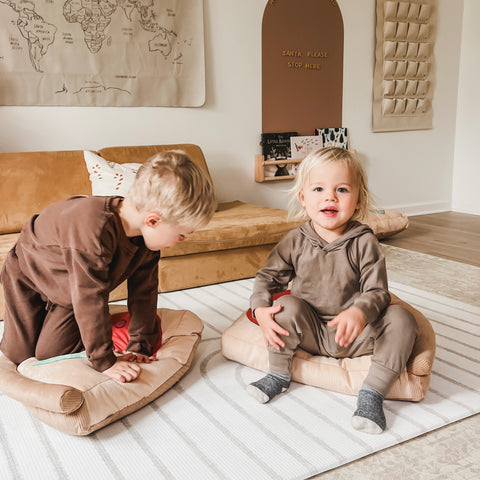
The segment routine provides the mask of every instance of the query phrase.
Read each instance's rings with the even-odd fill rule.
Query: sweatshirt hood
[[[358,237],[367,233],[373,233],[370,227],[357,221],[350,221],[344,234],[332,242],[328,243],[321,237],[315,231],[311,221],[308,221],[301,225],[300,228],[301,233],[310,241],[313,246],[322,248],[326,252],[340,249],[346,246],[352,238]]]

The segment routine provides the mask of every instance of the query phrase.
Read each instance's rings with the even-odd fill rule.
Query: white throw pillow
[[[121,164],[113,162],[107,161],[98,155],[90,151],[84,151],[84,157],[92,186],[92,195],[99,196],[107,196],[114,195],[125,196],[128,192],[133,183],[137,172],[141,165],[138,163],[125,163]]]

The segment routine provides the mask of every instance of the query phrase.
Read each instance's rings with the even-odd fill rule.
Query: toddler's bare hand
[[[270,307],[259,307],[255,309],[255,317],[263,333],[265,340],[267,346],[272,345],[277,350],[285,346],[285,344],[279,335],[289,336],[289,332],[276,323],[273,316],[283,308],[281,305],[275,305]]]
[[[337,327],[335,338],[335,342],[342,347],[347,347],[355,340],[365,327],[366,321],[364,313],[358,307],[350,307],[339,314],[326,325],[330,327]]]

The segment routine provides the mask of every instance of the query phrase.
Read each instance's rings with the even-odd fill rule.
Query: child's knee
[[[283,306],[280,312],[276,313],[274,318],[276,322],[286,328],[290,325],[293,325],[295,320],[299,315],[304,307],[305,302],[299,298],[293,295],[285,295],[275,300],[274,304]]]
[[[390,325],[393,330],[398,331],[399,335],[404,338],[410,338],[415,339],[417,334],[418,326],[415,317],[407,309],[400,305],[390,305],[387,310],[386,316],[390,321]]]

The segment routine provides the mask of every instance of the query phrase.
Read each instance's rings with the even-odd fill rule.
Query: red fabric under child
[[[111,315],[112,327],[112,338],[114,345],[114,350],[125,351],[129,342],[130,335],[128,329],[130,322],[130,316],[128,312],[122,312]],[[162,336],[161,319],[157,314],[157,318],[159,329],[159,339],[155,348],[154,351],[153,357],[156,358],[156,354],[158,350],[162,344]]]
[[[249,320],[257,325],[259,325],[258,324],[257,320],[253,317],[253,314],[251,308],[249,308],[246,313],[247,317]],[[290,290],[286,290],[286,291],[274,294],[272,295],[273,300],[277,300],[276,299],[281,297],[282,296],[290,294],[291,292]]]

